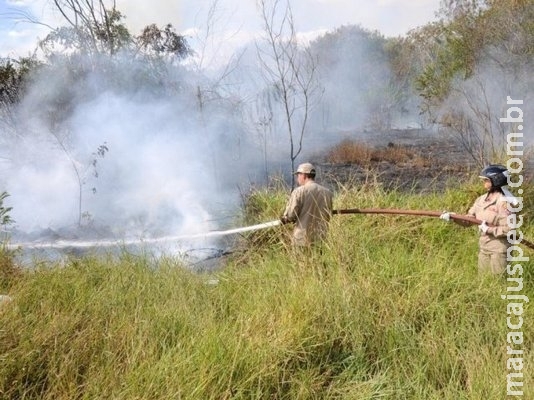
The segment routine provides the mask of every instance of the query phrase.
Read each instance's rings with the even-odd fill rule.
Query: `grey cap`
[[[295,174],[300,173],[310,174],[314,174],[315,172],[315,167],[310,163],[303,163],[299,165]]]

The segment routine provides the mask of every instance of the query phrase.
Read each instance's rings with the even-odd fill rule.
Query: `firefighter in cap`
[[[316,171],[314,166],[310,163],[304,163],[299,165],[296,172],[298,187],[292,192],[284,212],[281,218],[282,224],[291,223],[295,224],[292,237],[292,243],[297,247],[304,247],[320,243],[325,239],[328,229],[329,222],[332,215],[333,205],[333,195],[331,191],[323,186],[315,182]]]
[[[509,174],[506,167],[501,165],[493,164],[484,168],[480,174],[486,193],[477,198],[466,215],[477,218],[483,222],[478,226],[480,235],[479,242],[478,267],[479,272],[489,272],[495,274],[500,274],[505,271],[507,264],[507,249],[509,245],[507,238],[507,234],[511,228],[508,223],[508,217],[511,213],[508,204],[510,203],[515,208],[517,204],[517,200],[506,187]],[[448,221],[450,220],[450,213],[444,212],[439,218]],[[456,220],[454,222],[462,223]]]

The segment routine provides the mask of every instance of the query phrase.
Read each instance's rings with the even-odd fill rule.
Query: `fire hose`
[[[365,209],[345,209],[333,210],[333,215],[340,214],[383,214],[406,215],[418,216],[439,217],[443,214],[443,212],[436,211],[416,210],[390,209],[369,208]],[[483,223],[483,221],[471,216],[464,215],[460,215],[453,213],[449,213],[450,219],[474,225],[479,225]],[[520,243],[531,249],[534,249],[534,243],[525,239],[521,239]],[[491,227],[491,224],[486,224]]]

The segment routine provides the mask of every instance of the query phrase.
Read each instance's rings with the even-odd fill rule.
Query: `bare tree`
[[[269,179],[269,170],[268,166],[269,156],[269,140],[273,133],[274,118],[273,103],[273,97],[271,92],[263,90],[258,94],[253,102],[249,112],[250,122],[254,130],[257,134],[261,148],[262,157],[265,179]]]
[[[110,5],[106,5],[104,0],[52,0],[55,6],[69,26],[68,28],[60,28],[51,34],[51,39],[56,40],[60,37],[66,46],[78,46],[91,54],[96,54],[105,52],[111,55],[115,53],[121,48],[131,41],[131,37],[126,27],[120,23],[123,16],[116,8],[115,0],[110,0]]]
[[[491,69],[488,65],[484,69],[476,70],[475,74],[467,81],[459,80],[452,85],[449,97],[440,112],[437,121],[466,151],[474,162],[476,166],[481,168],[490,163],[499,161],[503,162],[506,157],[506,127],[498,120],[504,113],[506,106],[506,99],[505,94],[507,89],[513,86],[505,71],[495,65]],[[497,75],[501,77],[501,80],[497,79]]]
[[[203,80],[197,83],[197,98],[199,109],[201,113],[208,102],[221,100],[231,96],[227,96],[225,81],[235,70],[245,51],[234,53],[226,59],[222,56],[224,43],[231,40],[233,36],[237,34],[239,30],[227,33],[226,26],[222,25],[225,20],[230,20],[232,16],[224,15],[219,6],[219,0],[213,0],[210,4],[204,21],[197,31],[196,39],[197,43],[196,49],[194,53],[196,57],[191,60],[193,68]],[[206,73],[209,69],[211,73],[208,80]],[[224,59],[223,63],[220,59]]]
[[[75,159],[67,143],[67,139],[71,134],[67,131],[63,138],[58,132],[62,131],[57,127],[54,129],[50,129],[50,133],[54,138],[59,147],[69,161],[71,165],[76,179],[78,192],[77,196],[78,198],[77,222],[78,226],[82,226],[82,219],[85,217],[89,217],[89,214],[83,211],[84,193],[84,187],[90,174],[97,179],[99,175],[97,167],[98,159],[102,159],[109,150],[106,142],[98,146],[96,150],[91,155],[91,159],[85,164]],[[96,187],[92,187],[91,190],[94,195],[97,192]]]
[[[293,16],[289,0],[285,0],[285,4],[280,0],[259,0],[259,4],[267,48],[257,45],[258,56],[261,64],[264,77],[270,87],[274,88],[283,110],[284,118],[289,140],[291,167],[294,171],[296,157],[302,152],[304,138],[307,128],[309,114],[316,100],[315,96],[319,93],[319,86],[316,78],[317,62],[308,49],[300,47],[298,43]],[[293,175],[292,180],[292,187],[294,187],[295,180]]]

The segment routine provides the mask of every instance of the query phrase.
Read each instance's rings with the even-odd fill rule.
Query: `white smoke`
[[[195,97],[195,86],[186,80],[192,78],[179,67],[161,75],[167,80],[154,88],[154,79],[141,80],[138,69],[128,59],[111,68],[94,69],[78,81],[73,81],[68,70],[63,65],[55,66],[39,75],[20,108],[18,116],[22,127],[8,141],[12,150],[3,166],[3,186],[10,195],[9,200],[13,207],[11,215],[20,231],[27,231],[76,225],[81,211],[83,224],[106,227],[116,235],[131,236],[146,236],[192,234],[220,228],[213,220],[238,214],[240,186],[254,178],[255,149],[241,133],[242,129],[222,100],[216,107],[204,103],[201,113]],[[99,156],[97,151],[102,145],[106,150]],[[183,86],[169,92],[169,87]],[[73,68],[88,68],[77,64]]]
[[[452,121],[449,131],[454,139],[460,141],[472,156],[485,164],[502,162],[501,158],[506,156],[507,135],[511,132],[522,132],[517,130],[517,124],[504,123],[499,120],[506,117],[506,111],[510,106],[507,102],[508,97],[517,101],[522,101],[521,107],[523,114],[523,137],[522,141],[525,151],[534,143],[527,130],[534,122],[534,106],[533,95],[534,79],[532,75],[532,60],[527,59],[523,62],[513,59],[501,49],[490,47],[484,51],[485,56],[477,65],[467,79],[460,77],[454,80],[448,97],[436,112],[437,119],[445,123]],[[460,118],[464,119],[470,123],[457,123]]]

